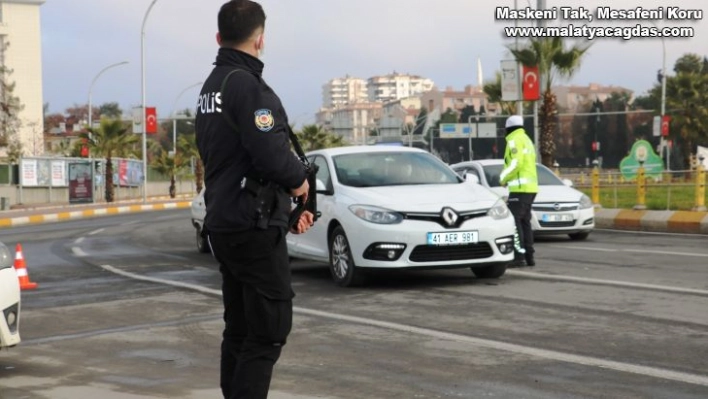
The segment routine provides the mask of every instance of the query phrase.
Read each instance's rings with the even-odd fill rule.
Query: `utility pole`
[[[539,66],[539,81],[541,97],[541,100],[534,101],[534,110],[533,114],[534,118],[534,145],[536,149],[536,153],[537,159],[541,159],[541,154],[540,135],[539,116],[538,118],[539,110],[539,101],[541,101],[545,98],[544,93],[545,86],[548,82],[544,82],[545,71],[541,71]],[[546,8],[546,4],[545,0],[537,0],[537,9],[542,10]],[[539,19],[537,22],[538,27],[545,27],[545,20]],[[545,67],[550,68],[550,64]]]
[[[522,93],[521,84],[517,84],[517,115],[523,115],[523,106]],[[519,51],[519,40],[518,35],[515,38],[515,50]],[[518,0],[514,0],[514,9],[517,10],[518,8]],[[516,28],[518,28],[518,19],[515,19],[514,23]],[[518,68],[518,61],[517,66]],[[518,76],[518,71],[517,74]]]

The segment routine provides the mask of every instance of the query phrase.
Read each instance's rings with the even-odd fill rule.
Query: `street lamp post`
[[[96,82],[101,75],[108,70],[112,68],[130,63],[127,61],[122,61],[124,62],[115,63],[105,67],[95,76],[90,85],[88,95],[88,126],[90,130],[92,127],[92,95],[93,87]]]
[[[600,107],[595,105],[594,110],[596,114],[596,120],[594,132],[594,140],[593,144],[594,158],[595,161],[598,161],[599,148],[598,137],[598,131],[600,128]]]
[[[177,140],[176,131],[176,107],[181,96],[188,90],[203,84],[204,83],[200,81],[187,87],[180,92],[176,98],[172,108],[173,132],[173,156],[176,156],[177,145],[176,144]]]
[[[150,12],[157,1],[158,0],[152,0],[144,16],[141,29],[141,90],[142,112],[142,136],[143,174],[143,202],[147,203],[147,185],[148,181],[147,176],[147,153],[146,104],[145,54],[144,44],[145,38],[145,27]]]
[[[476,122],[475,125],[475,135],[478,136],[474,138],[478,138],[479,116],[479,114],[475,115],[469,115],[468,118],[468,126],[470,134],[469,137],[469,144],[468,142],[469,150],[469,161],[473,160],[472,138],[471,120],[474,116]]]

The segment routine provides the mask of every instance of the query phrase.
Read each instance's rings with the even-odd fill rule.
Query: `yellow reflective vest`
[[[533,143],[522,127],[515,130],[506,136],[506,147],[504,161],[505,163],[504,168],[500,175],[500,183],[508,187],[510,193],[538,193],[538,182],[536,164],[536,153]]]

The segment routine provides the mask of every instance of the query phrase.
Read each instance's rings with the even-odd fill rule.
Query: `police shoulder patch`
[[[512,148],[511,151],[512,154],[516,154],[518,152],[517,148]]]
[[[273,116],[271,110],[267,109],[260,109],[255,112],[255,124],[258,129],[264,132],[270,131],[274,126],[275,121]]]

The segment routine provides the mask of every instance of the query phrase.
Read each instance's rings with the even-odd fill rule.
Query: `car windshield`
[[[537,165],[538,184],[541,186],[564,185],[564,183],[551,171],[543,165]],[[484,165],[483,168],[486,179],[490,187],[500,187],[499,177],[504,166],[499,164],[497,165]]]
[[[365,153],[350,154],[334,156],[333,160],[338,180],[341,184],[356,187],[369,187],[403,185],[439,184],[457,184],[461,182],[457,174],[441,161],[429,153],[405,152],[373,152]]]

